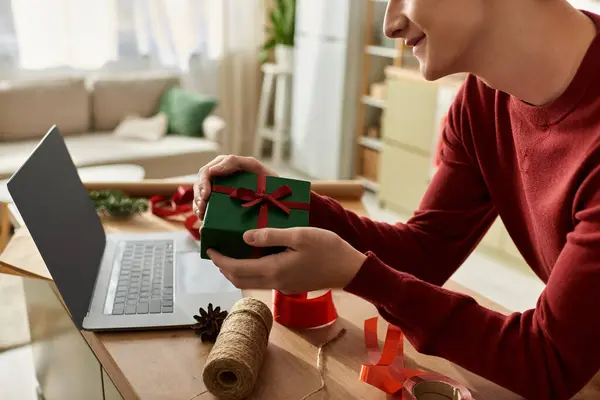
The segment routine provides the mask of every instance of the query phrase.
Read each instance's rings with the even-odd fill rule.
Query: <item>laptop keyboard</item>
[[[121,262],[121,267],[112,313],[114,315],[173,313],[173,241],[144,241],[142,242],[126,242]]]

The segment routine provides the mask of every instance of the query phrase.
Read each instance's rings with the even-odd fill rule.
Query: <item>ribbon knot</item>
[[[232,198],[244,201],[244,202],[241,206],[247,208],[259,205],[272,205],[278,208],[287,215],[290,215],[291,211],[290,207],[286,206],[280,199],[293,193],[291,189],[288,185],[283,185],[271,193],[270,194],[260,188],[256,191],[245,188],[237,188],[230,192],[230,197]]]

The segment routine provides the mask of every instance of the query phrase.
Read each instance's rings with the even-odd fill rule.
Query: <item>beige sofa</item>
[[[156,113],[161,94],[171,85],[180,85],[179,76],[152,73],[143,75],[94,78],[75,77],[19,82],[0,82],[0,180],[11,176],[24,161],[51,126],[56,124],[64,136],[75,164],[80,167],[124,163],[140,165],[145,169],[147,178],[165,178],[197,173],[198,168],[218,155],[225,124],[219,117],[212,115],[204,121],[205,138],[201,138],[167,135],[157,141],[144,141],[117,137],[112,132],[123,119],[130,114],[148,118]]]

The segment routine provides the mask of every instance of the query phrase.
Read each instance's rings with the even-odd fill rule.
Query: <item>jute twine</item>
[[[273,322],[273,316],[268,306],[259,300],[252,298],[244,298],[235,303],[228,315],[224,321],[220,332],[210,353],[203,371],[203,380],[208,391],[218,398],[224,400],[241,400],[250,395],[254,388],[263,360]],[[319,346],[316,365],[320,379],[320,386],[301,399],[307,399],[325,388],[324,372],[324,351],[327,346],[335,342],[347,332],[342,328],[336,335],[326,340]]]
[[[301,400],[305,400],[321,391],[325,388],[325,381],[324,377],[325,373],[324,360],[324,351],[327,346],[333,343],[342,337],[346,333],[346,329],[342,328],[335,336],[326,340],[319,346],[317,356],[317,360],[316,364],[320,379],[321,383],[319,387],[311,392],[304,396]]]
[[[250,395],[255,385],[264,358],[269,336],[273,323],[273,316],[268,306],[259,300],[252,298],[244,298],[235,303],[222,325],[221,330],[209,355],[203,373],[203,380],[208,391],[220,399],[227,400],[235,400],[242,399]]]

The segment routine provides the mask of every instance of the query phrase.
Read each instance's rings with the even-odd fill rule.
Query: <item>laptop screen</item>
[[[57,127],[53,126],[21,167],[9,180],[8,189],[16,206],[24,221],[77,327],[81,329],[83,320],[87,313],[106,244],[106,236],[99,217],[80,178],[63,139]]]

